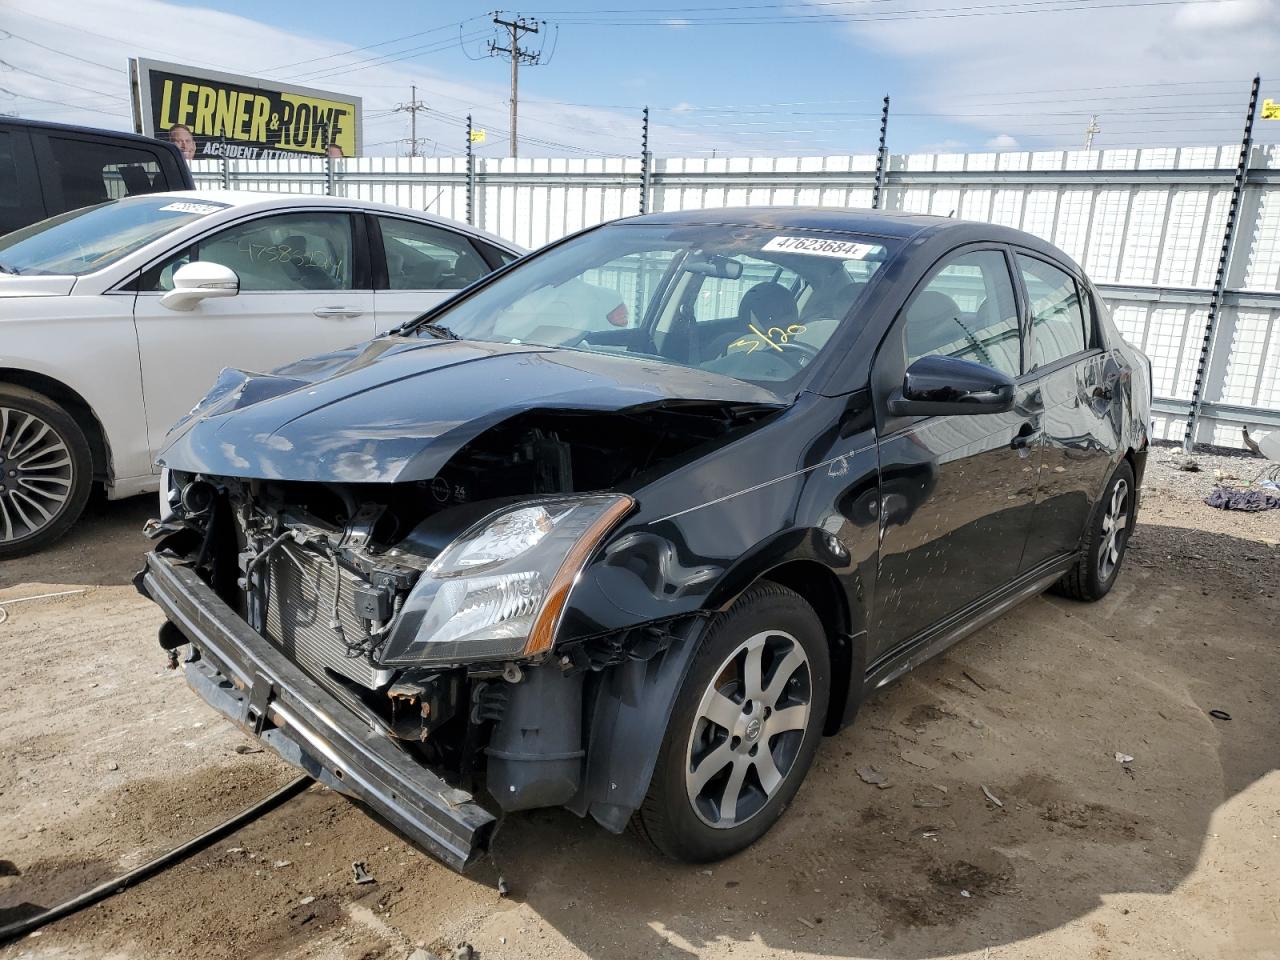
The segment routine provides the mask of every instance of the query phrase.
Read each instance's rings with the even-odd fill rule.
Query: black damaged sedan
[[[1082,600],[1098,600],[1114,585],[1134,523],[1148,444],[1150,366],[1118,333],[1089,278],[1057,249],[1019,231],[946,219],[849,211],[762,208],[657,214],[599,226],[557,243],[481,281],[419,320],[344,353],[314,358],[268,374],[229,370],[168,441],[163,515],[138,585],[169,617],[160,638],[200,696],[295,765],[368,806],[444,862],[461,869],[483,853],[499,815],[560,805],[618,832],[630,823],[663,854],[698,862],[728,856],[761,837],[789,805],[821,744],[874,691],[1022,600],[1049,588]]]

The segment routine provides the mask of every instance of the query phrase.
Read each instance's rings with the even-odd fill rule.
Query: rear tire
[[[92,455],[83,431],[63,408],[43,394],[18,386],[0,385],[0,560],[18,557],[38,551],[62,536],[82,514],[92,486]]]
[[[1055,584],[1053,591],[1076,600],[1091,602],[1099,600],[1110,591],[1118,575],[1135,522],[1136,491],[1133,471],[1127,460],[1122,460],[1105,487],[1100,501],[1096,504],[1075,566]]]
[[[664,856],[692,863],[719,860],[747,847],[766,833],[788,807],[811,764],[825,725],[830,685],[830,657],[825,631],[815,612],[799,595],[780,585],[763,582],[752,587],[710,625],[676,700],[646,798],[631,820],[636,833]]]

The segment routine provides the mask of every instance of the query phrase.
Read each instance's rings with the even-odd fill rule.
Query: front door
[[[874,618],[879,655],[921,633],[1016,577],[1030,524],[1035,492],[1035,449],[1041,418],[1033,388],[1020,384],[1013,411],[999,414],[888,418],[878,445],[880,468],[880,542]],[[999,248],[965,248],[946,257],[907,304],[876,357],[876,384],[901,384],[904,369],[921,356],[952,356],[987,365],[1017,378],[1021,372],[1021,341],[1018,309],[1005,252]]]
[[[135,311],[152,459],[160,452],[166,432],[205,394],[222,369],[230,367],[265,373],[294,360],[338,349],[369,339],[375,331],[373,297],[368,280],[367,254],[347,213],[332,210],[270,215],[232,225],[202,240],[142,273]],[[161,293],[171,289],[173,271],[191,260],[215,261],[237,272],[241,291],[234,297],[201,301],[191,311],[175,311],[161,304]]]

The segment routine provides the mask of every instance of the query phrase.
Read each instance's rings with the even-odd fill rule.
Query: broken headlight
[[[550,649],[571,588],[594,548],[634,503],[626,495],[601,495],[549,500],[509,507],[490,515],[462,534],[440,553],[415,584],[379,658],[383,664],[450,663],[530,657]]]

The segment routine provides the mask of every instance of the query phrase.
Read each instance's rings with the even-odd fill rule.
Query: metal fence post
[[[466,120],[467,127],[466,146],[466,222],[470,225],[475,226],[475,161],[473,147],[473,134],[472,115],[468,114]]]
[[[334,158],[326,156],[325,161],[326,185],[326,196],[336,196],[335,185],[335,162]]]
[[[222,184],[223,189],[227,190],[231,190],[231,178],[229,160],[225,157],[220,157],[220,168]]]
[[[1204,390],[1206,374],[1218,326],[1218,321],[1231,267],[1243,194],[1252,152],[1253,128],[1260,86],[1260,77],[1255,75],[1252,83],[1239,156],[1237,163],[1221,249],[1196,370],[1182,450],[1189,453],[1194,449]]]
[[[641,186],[640,199],[640,214],[648,214],[650,205],[651,173],[652,160],[649,148],[649,108],[644,106],[642,116]]]
[[[887,178],[888,157],[887,152],[887,127],[890,103],[890,99],[887,94],[883,99],[876,164],[875,181],[873,189],[872,208],[880,210],[882,199],[888,199],[884,196]]]

